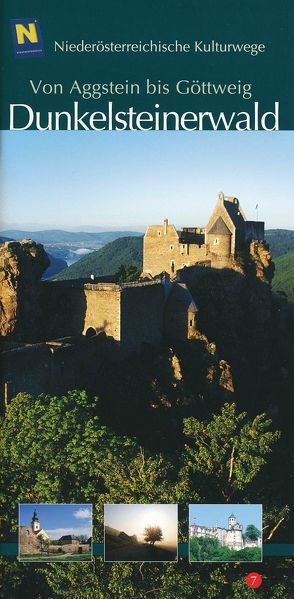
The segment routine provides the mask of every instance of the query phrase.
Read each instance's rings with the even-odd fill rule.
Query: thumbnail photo
[[[189,556],[190,562],[217,562],[239,561],[258,562],[262,561],[262,504],[191,504],[189,508]]]
[[[128,561],[133,562],[160,562],[177,561],[178,521],[178,506],[174,504],[170,505],[160,504],[109,504],[104,506],[105,561],[114,562]]]
[[[40,561],[49,562],[90,561],[92,557],[92,504],[19,504],[19,560],[29,562]]]

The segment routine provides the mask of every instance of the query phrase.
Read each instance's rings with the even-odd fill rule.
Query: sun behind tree
[[[154,546],[155,542],[160,542],[163,540],[163,536],[162,529],[158,526],[149,526],[144,529],[144,540],[151,545]]]

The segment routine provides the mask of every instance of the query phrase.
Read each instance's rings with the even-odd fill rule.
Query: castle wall
[[[43,332],[42,339],[58,338],[83,334],[86,310],[86,300],[83,282],[75,281],[49,282],[43,282],[42,304],[43,318],[42,326]]]
[[[173,274],[176,270],[176,264],[178,264],[179,258],[179,237],[174,225],[168,225],[165,230],[164,225],[153,226],[149,226],[144,237],[143,248],[143,271],[154,276],[164,271]],[[172,267],[172,263],[174,263],[174,268]]]
[[[225,544],[227,546],[233,549],[238,550],[242,549],[243,545],[242,532],[238,530],[228,530],[226,535]]]
[[[195,244],[188,244],[183,252],[183,246],[181,250],[180,249],[181,257],[179,263],[178,268],[183,268],[183,266],[191,266],[198,262],[207,259],[207,248],[205,244],[199,246]]]
[[[245,240],[247,241],[256,240],[263,241],[264,239],[264,222],[260,221],[246,221],[245,226]]]
[[[231,235],[213,233],[207,235],[207,243],[209,247],[209,252],[212,254],[217,254],[218,257],[223,258],[228,258],[231,254]]]
[[[159,282],[155,281],[141,284],[136,283],[123,286],[121,294],[121,346],[123,350],[130,351],[138,351],[143,343],[147,343],[157,346],[162,342],[163,332],[164,291],[164,286]]]
[[[67,339],[31,345],[26,345],[5,351],[1,355],[1,377],[0,381],[1,401],[3,406],[19,393],[24,392],[34,395],[38,395],[42,393],[59,394],[66,393],[68,389],[83,389],[92,392],[107,359],[115,359],[115,348],[112,341],[103,335],[91,338]]]
[[[165,332],[167,340],[172,341],[184,341],[188,339],[190,335],[189,334],[190,327],[189,326],[189,321],[188,317],[187,312],[176,312],[167,310],[165,313]],[[194,321],[194,313],[192,316],[193,323]]]
[[[97,333],[103,331],[109,336],[118,341],[121,339],[120,313],[121,309],[120,302],[120,286],[115,284],[97,284],[89,284],[85,285],[85,292],[86,308],[83,333],[86,334],[89,328],[93,328]]]
[[[207,274],[206,269],[211,270],[211,260],[208,263],[202,264],[192,266],[192,267],[180,269],[177,272],[177,281],[180,283],[185,283],[188,288],[197,284],[201,284],[201,278]]]
[[[164,225],[149,226],[144,237],[143,254],[144,258],[143,265],[143,272],[150,273],[153,277],[164,271],[174,276],[177,270],[182,267],[191,265],[206,258],[206,247],[204,244],[200,245],[188,243],[180,243],[178,233],[173,225],[168,225],[165,229]]]
[[[50,389],[51,368],[50,359],[50,349],[44,343],[21,347],[3,352],[1,356],[1,362],[2,366],[1,373],[1,392],[3,401],[10,401],[18,392],[25,392],[35,394],[41,393],[46,389]],[[7,397],[5,397],[5,385]]]
[[[36,537],[33,533],[29,526],[20,526],[19,531],[20,554],[33,554],[40,553],[40,546],[38,541]]]
[[[177,283],[174,283],[170,291],[170,293],[165,306],[164,315],[164,322],[165,326],[164,331],[164,335],[166,339],[172,342],[177,341],[183,341],[195,337],[197,308],[195,304],[192,296],[186,285]]]

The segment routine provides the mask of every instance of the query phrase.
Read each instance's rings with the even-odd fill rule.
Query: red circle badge
[[[260,587],[262,583],[262,577],[259,573],[255,572],[250,572],[246,577],[246,582],[247,586],[251,588],[256,589]]]

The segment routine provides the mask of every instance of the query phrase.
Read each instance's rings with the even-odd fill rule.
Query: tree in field
[[[153,546],[156,542],[160,542],[163,540],[163,536],[162,529],[158,526],[149,526],[145,528],[144,533],[144,538],[145,542],[146,542]]]
[[[246,527],[245,536],[246,538],[252,540],[257,540],[261,535],[260,531],[252,524],[250,524]]]
[[[45,552],[49,553],[49,550],[50,540],[43,536],[44,535],[39,535],[39,543],[41,554],[42,554]]]

